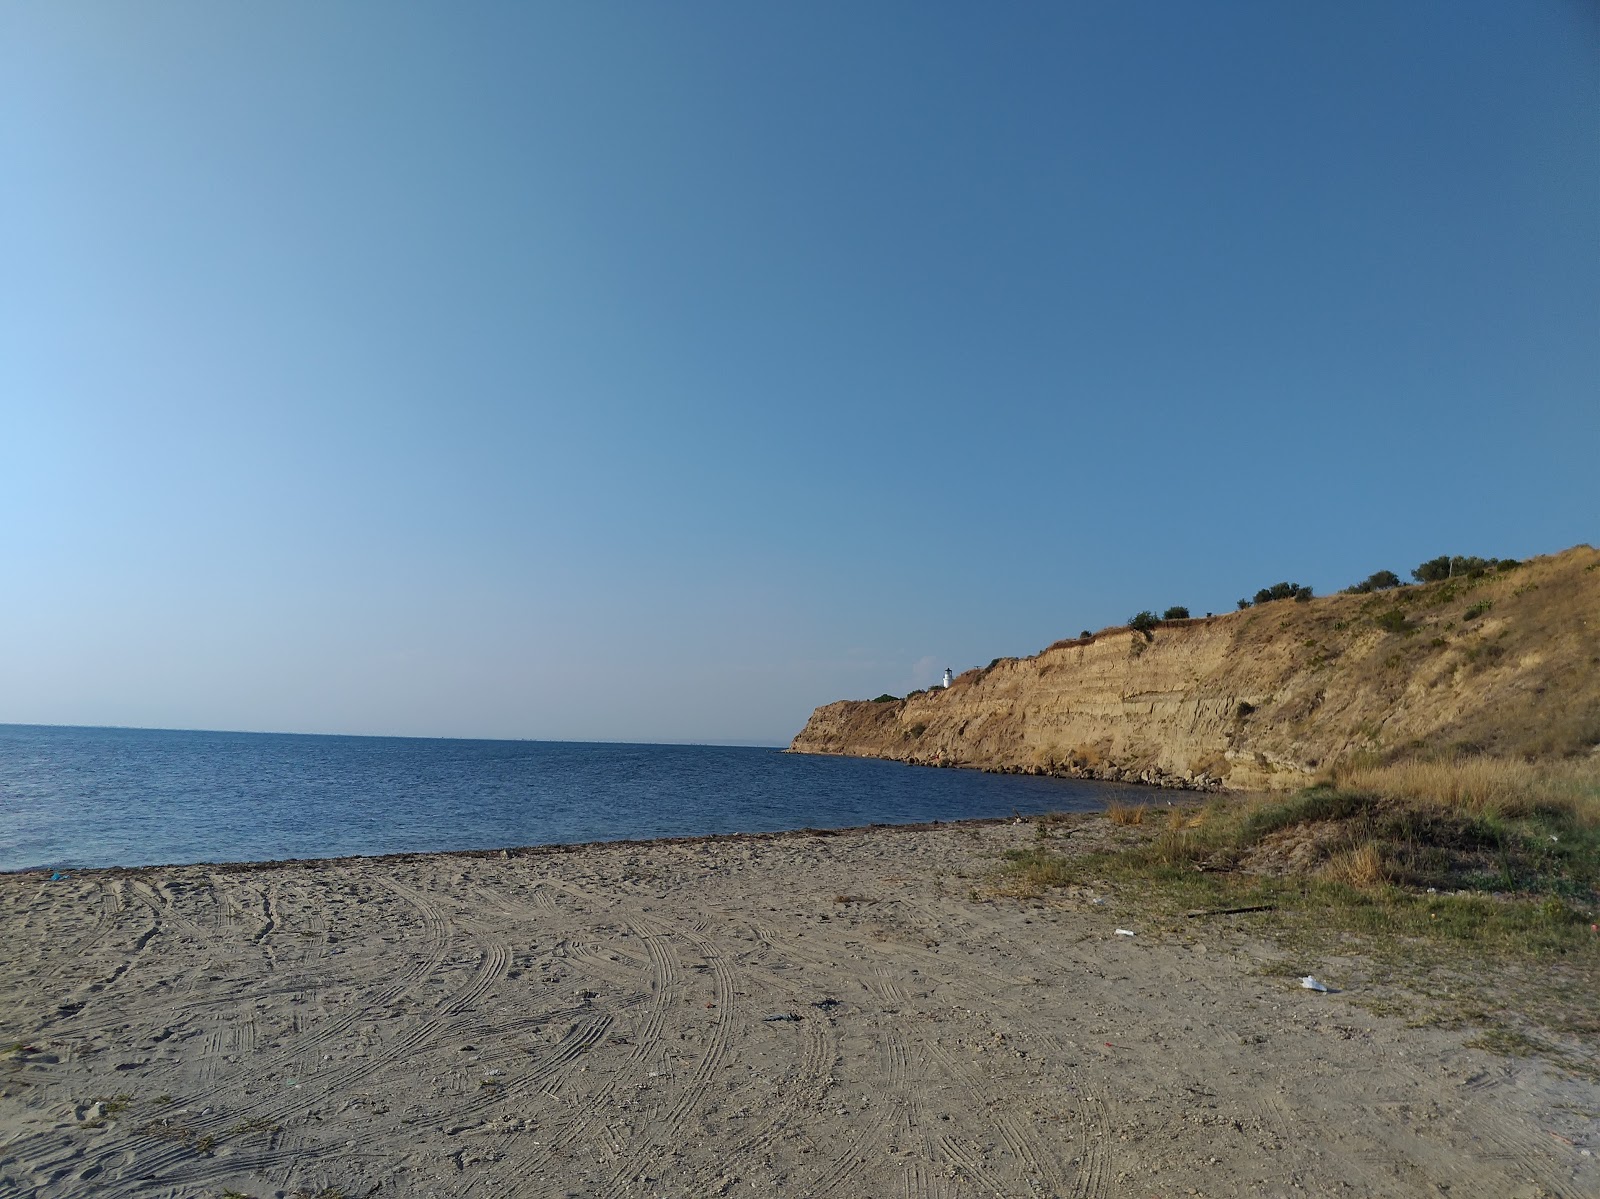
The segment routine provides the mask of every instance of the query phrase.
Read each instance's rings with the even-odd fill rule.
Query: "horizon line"
[[[729,748],[785,748],[785,744],[760,741],[711,742],[707,741],[643,741],[616,739],[580,739],[525,737],[478,737],[455,735],[320,732],[251,729],[183,728],[110,724],[67,724],[32,722],[0,721],[0,728],[67,729],[102,731],[124,731],[228,734],[232,735],[322,737],[407,740],[470,741],[564,745],[612,745]]]

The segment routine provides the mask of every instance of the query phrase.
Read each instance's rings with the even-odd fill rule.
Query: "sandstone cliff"
[[[796,752],[880,757],[915,763],[1118,779],[1203,788],[1249,789],[1298,787],[1335,762],[1361,753],[1386,757],[1419,749],[1538,756],[1593,752],[1600,747],[1600,551],[1582,546],[1499,573],[1363,595],[1277,601],[1223,616],[1162,624],[1150,635],[1116,628],[959,676],[948,690],[937,689],[892,702],[842,701],[819,707],[790,746]]]

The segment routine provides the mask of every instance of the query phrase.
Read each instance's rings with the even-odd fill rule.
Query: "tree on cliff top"
[[[1397,574],[1388,570],[1381,570],[1374,573],[1361,582],[1345,589],[1346,594],[1363,594],[1400,587],[1404,584]]]
[[[1453,556],[1440,556],[1422,563],[1412,571],[1413,578],[1422,583],[1441,581],[1450,578],[1476,578],[1493,571],[1504,571],[1512,569],[1521,564],[1516,560],[1457,555]]]

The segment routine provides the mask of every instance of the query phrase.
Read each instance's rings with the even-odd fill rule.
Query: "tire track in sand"
[[[612,1024],[612,1016],[598,1012],[587,1021],[576,1023],[539,1063],[496,1090],[506,1094],[479,1094],[451,1112],[451,1120],[459,1123],[501,1103],[511,1093],[533,1090],[548,1082],[550,1078],[575,1063],[603,1039]],[[220,1181],[245,1171],[263,1172],[271,1167],[294,1163],[311,1153],[307,1146],[287,1147],[273,1144],[256,1151],[234,1149],[225,1157],[203,1159],[184,1170],[182,1181],[187,1184]],[[386,1159],[391,1155],[370,1149],[371,1143],[389,1134],[386,1129],[372,1129],[343,1140],[336,1153],[342,1158],[368,1155]]]
[[[962,1094],[973,1097],[993,1121],[993,1127],[1031,1183],[1042,1180],[1054,1191],[1063,1193],[1070,1185],[1062,1163],[1043,1146],[1039,1130],[1021,1123],[1003,1094],[997,1095],[993,1086],[937,1040],[924,1043],[926,1056],[941,1066],[944,1072],[959,1088]],[[993,1179],[987,1170],[976,1172],[967,1167],[975,1180]]]
[[[681,1140],[688,1113],[702,1100],[726,1054],[735,1003],[732,975],[723,956],[703,937],[683,927],[676,935],[695,946],[710,968],[715,1006],[707,1045],[695,1063],[683,1087],[649,1136],[632,1142],[611,1174],[610,1187],[613,1193],[644,1172],[647,1157],[656,1155],[662,1142],[672,1144]]]
[[[661,1144],[673,1144],[682,1140],[688,1115],[704,1098],[726,1055],[736,1004],[733,976],[724,956],[712,943],[689,927],[679,929],[678,936],[693,945],[709,966],[715,1005],[708,1043],[695,1064],[683,1088],[649,1136],[632,1142],[622,1160],[611,1173],[610,1188],[615,1192],[644,1172],[646,1156],[658,1154]]]
[[[420,1052],[429,1040],[448,1027],[452,1017],[475,1004],[504,974],[510,963],[510,947],[499,941],[485,948],[469,984],[438,1003],[434,1013],[378,1053],[336,1070],[314,1073],[297,1087],[301,1094],[281,1096],[276,1103],[263,1102],[229,1110],[225,1118],[237,1121],[242,1114],[275,1123],[286,1122],[296,1114],[341,1091],[351,1088],[375,1073]],[[388,879],[382,882],[427,913],[428,922],[448,927],[448,920],[429,896]],[[369,1131],[350,1140],[345,1151],[359,1154],[376,1133]],[[297,1053],[304,1054],[304,1046],[297,1046]]]
[[[444,963],[452,940],[449,926],[437,904],[389,879],[377,879],[379,885],[388,888],[420,916],[426,942],[432,951],[425,956],[417,955],[404,972],[365,1004],[318,1026],[294,1044],[274,1053],[253,1072],[259,1076],[274,1067],[290,1067],[302,1056],[320,1051],[330,1040],[347,1032],[356,1023],[370,1018],[375,1009],[387,1008],[424,978],[436,972]],[[279,1123],[311,1104],[312,1097],[355,1082],[391,1063],[414,1043],[418,1029],[353,1070],[323,1072],[316,1080],[316,1089],[308,1094],[304,1085],[287,1096],[269,1094],[237,1104],[224,1104],[224,1095],[241,1081],[231,1074],[183,1098],[185,1108],[216,1109],[210,1116],[200,1116],[190,1124],[196,1136],[217,1135],[243,1117]],[[120,1133],[90,1156],[90,1164],[109,1169],[115,1160],[137,1151],[141,1177],[148,1180],[194,1159],[191,1149],[135,1131]],[[423,1024],[429,1032],[436,1021]]]
[[[879,1102],[866,1108],[871,1114],[863,1128],[858,1124],[859,1136],[831,1164],[816,1175],[802,1193],[815,1197],[842,1193],[848,1195],[856,1193],[851,1187],[861,1166],[870,1158],[880,1158],[892,1118],[889,1099],[904,1094],[908,1076],[906,1048],[900,1034],[892,1029],[885,1029],[879,1035],[876,1042],[876,1054],[880,1067]]]
[[[94,938],[95,943],[108,939],[136,908],[148,914],[149,924],[138,932],[129,946],[118,955],[120,960],[108,974],[95,979],[83,979],[81,974],[86,957],[82,950],[71,955],[62,955],[66,961],[51,977],[62,978],[77,974],[77,984],[67,993],[66,1000],[38,1024],[38,1031],[42,1033],[66,1022],[74,1022],[70,1032],[80,1035],[104,1030],[122,1021],[116,1013],[102,1019],[85,1018],[86,1013],[100,1009],[105,993],[134,969],[144,963],[144,954],[152,939],[162,931],[163,915],[160,904],[145,896],[136,894],[137,904],[130,905],[123,902],[124,891],[118,894],[119,909],[101,934]]]
[[[659,1050],[667,1013],[679,1001],[682,975],[668,941],[668,929],[658,922],[641,920],[626,927],[644,942],[651,965],[650,981],[655,994],[623,1066],[573,1107],[564,1126],[552,1136],[547,1134],[531,1152],[519,1151],[515,1136],[504,1140],[503,1158],[493,1173],[477,1184],[473,1190],[487,1199],[509,1199],[525,1189],[531,1176],[550,1169],[557,1156],[592,1134],[601,1109],[608,1104],[620,1083],[641,1077],[649,1055]]]

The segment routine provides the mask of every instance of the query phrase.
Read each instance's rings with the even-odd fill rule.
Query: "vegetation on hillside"
[[[1538,764],[1483,757],[1347,763],[1297,795],[1217,798],[1201,806],[1114,806],[1108,810],[1119,845],[1095,852],[1065,853],[1083,817],[1041,819],[1035,847],[1012,854],[1007,869],[1010,892],[1037,895],[1068,886],[1115,895],[1119,904],[1153,922],[1245,912],[1255,928],[1306,957],[1367,955],[1433,1005],[1427,1022],[1477,1023],[1487,1030],[1477,1043],[1502,1050],[1542,1052],[1570,1068],[1600,1074],[1592,1055],[1576,1056],[1527,1034],[1531,1030],[1592,1041],[1600,1025],[1591,997],[1600,980],[1600,761],[1593,756]],[[1523,983],[1512,998],[1497,984],[1506,969],[1516,970]],[[1531,973],[1515,963],[1539,963]]]
[[[1313,589],[1306,585],[1284,581],[1265,588],[1259,589],[1252,598],[1241,598],[1236,604],[1240,610],[1285,599],[1292,599],[1299,602],[1308,602],[1314,595]]]
[[[1487,924],[1533,930],[1552,946],[1587,928],[1600,908],[1600,764],[1588,759],[1534,763],[1469,756],[1461,759],[1342,763],[1318,784],[1291,796],[1219,797],[1204,805],[1155,809],[1163,818],[1147,822],[1142,808],[1112,808],[1113,822],[1143,825],[1155,834],[1115,853],[1073,859],[1067,872],[1073,876],[1132,872],[1207,890],[1244,894],[1280,890],[1283,880],[1327,882],[1392,903],[1423,894],[1473,900],[1440,924],[1439,899],[1424,904],[1427,932],[1448,936],[1480,933]],[[1064,881],[1046,855],[1019,862],[1019,871],[1044,885]],[[1521,911],[1505,901],[1520,901],[1534,905]]]
[[[923,691],[908,693],[909,709],[886,692],[855,717],[840,712],[809,745],[824,752],[874,753],[908,760],[1182,785],[1193,777],[1205,786],[1285,788],[1354,753],[1370,752],[1391,760],[1423,752],[1533,758],[1583,755],[1600,741],[1600,556],[1587,546],[1512,566],[1508,560],[1444,556],[1418,565],[1419,576],[1453,571],[1430,583],[1406,584],[1393,571],[1377,571],[1341,594],[1305,603],[1275,602],[1224,619],[1185,620],[1181,604],[1139,611],[1126,624],[1056,642],[1032,658],[1001,658],[957,676],[934,714]],[[1200,722],[1175,723],[1154,709],[1115,727],[1085,715],[1062,696],[1122,668],[1101,656],[1091,667],[1065,654],[1132,631],[1136,640],[1122,648],[1160,688],[1187,687]],[[981,685],[1004,693],[1007,714],[973,721],[968,692]],[[926,713],[929,735],[912,750],[901,739],[902,726]],[[1286,581],[1265,591],[1287,599],[1310,590]],[[1235,717],[1241,701],[1253,710],[1249,720]],[[1177,656],[1162,656],[1168,637]],[[1035,703],[1057,708],[1041,715]]]
[[[1455,555],[1442,555],[1419,564],[1411,573],[1414,580],[1420,583],[1440,582],[1451,579],[1478,578],[1491,573],[1509,571],[1522,564],[1518,560]],[[1363,594],[1402,587],[1407,585],[1394,571],[1379,570],[1361,582],[1344,589],[1344,594]]]
[[[1458,555],[1437,557],[1421,564],[1412,571],[1413,578],[1420,583],[1438,582],[1453,578],[1478,578],[1489,573],[1511,570],[1520,565],[1519,560],[1511,559],[1484,558]]]

